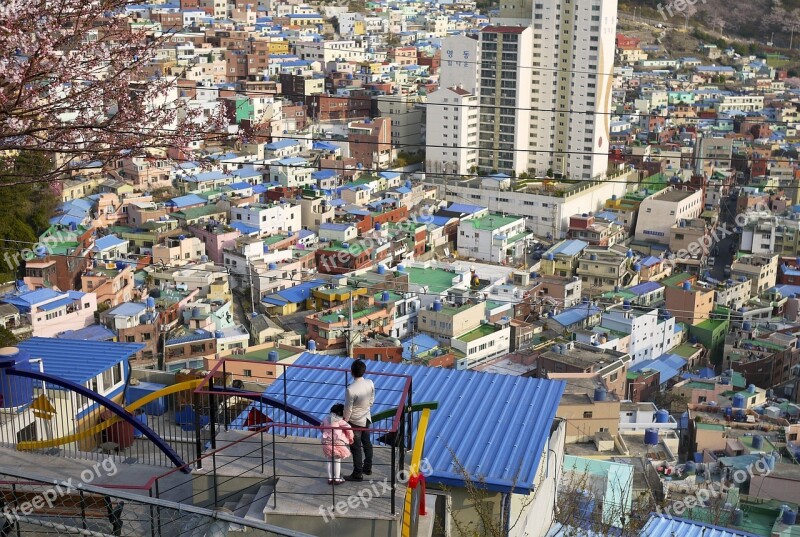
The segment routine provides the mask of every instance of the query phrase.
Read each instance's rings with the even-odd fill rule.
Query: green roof
[[[744,340],[740,343],[748,343],[754,346],[760,346],[770,350],[779,351],[783,350],[785,347],[781,345],[777,344],[773,342],[762,340]]]
[[[173,213],[178,217],[183,216],[185,220],[190,220],[213,214],[224,213],[227,211],[214,204],[210,205],[206,205],[201,207],[191,208]]]
[[[510,216],[505,216],[498,214],[489,214],[476,218],[468,220],[474,229],[488,231],[493,231],[502,227],[519,221],[522,217]]]
[[[492,325],[487,324],[483,324],[478,327],[456,338],[461,341],[468,343],[483,337],[494,333],[499,330],[499,329]]]
[[[273,235],[268,237],[264,238],[263,242],[268,245],[271,245],[284,240],[288,237],[281,235]]]
[[[430,293],[441,293],[453,287],[453,281],[457,274],[441,269],[428,269],[413,267],[407,267],[405,269],[409,276],[409,282],[418,285],[423,285],[428,287]]]
[[[383,309],[383,308],[375,306],[370,306],[370,307],[359,310],[353,312],[353,320],[369,315]],[[325,322],[329,323],[333,323],[338,322],[340,314],[336,313],[330,313],[332,314],[323,315],[318,318]],[[342,311],[341,315],[344,317],[344,321],[349,319],[349,313],[346,311]]]
[[[702,422],[698,423],[696,421],[696,428],[706,430],[725,431],[725,426],[718,424],[706,423]]]
[[[269,361],[269,352],[274,351],[278,352],[278,359],[282,360],[298,354],[298,351],[279,348],[264,348],[256,351],[246,352],[241,358],[245,360],[262,361]]]
[[[688,343],[684,343],[672,349],[670,352],[678,355],[685,358],[689,358],[700,350]]]
[[[715,382],[708,382],[698,381],[694,380],[689,382],[682,387],[692,389],[710,390],[714,390]]]

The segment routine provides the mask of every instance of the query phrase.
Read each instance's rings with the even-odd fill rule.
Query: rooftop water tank
[[[42,245],[35,247],[35,255],[40,258],[46,257],[48,250],[46,246]]]
[[[381,275],[385,274],[386,269],[385,265],[381,264],[380,263],[377,267],[377,272],[380,276]]]
[[[786,508],[783,512],[782,520],[783,524],[792,526],[796,524],[797,516],[796,512],[790,508]]]
[[[668,423],[670,415],[668,411],[664,409],[660,409],[656,414],[656,423]]]
[[[155,307],[155,299],[152,297],[148,297],[146,300],[146,307],[149,309],[154,309]]]
[[[186,236],[184,235],[180,235],[179,238],[180,242],[181,241],[185,240]]]
[[[762,449],[763,445],[763,437],[760,435],[754,435],[752,438],[752,447],[754,450],[758,450]]]
[[[629,310],[632,308],[631,303],[629,300],[624,300],[623,303],[623,309],[625,310]]]
[[[273,350],[274,351],[269,351],[268,356],[268,361],[271,362],[277,362],[279,357],[279,353],[278,352]]]
[[[402,273],[406,272],[405,271],[405,267],[403,264],[399,264],[398,266],[397,264],[397,272]]]
[[[595,506],[595,500],[588,491],[584,490],[578,495],[577,507],[579,520],[589,520],[592,516]]]
[[[342,247],[346,249],[348,249],[350,245],[348,244],[350,243],[345,242],[343,244],[342,242]]]
[[[733,408],[741,409],[745,407],[745,397],[741,394],[735,394],[733,398]]]
[[[641,270],[641,264],[637,263],[634,263],[633,266],[633,270],[636,272],[640,272]]]
[[[629,258],[635,257],[633,251],[631,249],[628,249],[626,253],[626,257]]]
[[[12,367],[19,370],[38,370],[38,365],[29,363],[31,357],[27,352],[15,347],[5,347],[0,350],[0,408],[14,408],[29,404],[33,400],[34,380],[27,378],[7,374],[6,369]]]
[[[268,269],[271,270],[275,270],[278,268],[276,263],[269,263],[268,265]]]
[[[200,260],[201,262],[205,263],[209,261],[209,257],[206,255],[201,255]]]
[[[374,226],[374,228],[376,231],[380,231],[381,229],[381,223],[376,222]]]
[[[743,522],[743,512],[741,509],[737,508],[733,511],[731,518],[731,521],[732,525],[737,526],[741,526]]]
[[[442,308],[442,304],[441,301],[437,300],[433,302],[433,311],[436,312],[440,312]]]
[[[747,392],[751,394],[755,394],[756,392],[756,386],[752,384],[751,384],[747,386]]]
[[[649,428],[645,430],[645,434],[644,441],[645,445],[652,446],[658,445],[659,440],[658,439],[659,435],[658,434],[658,429],[653,428]]]
[[[385,303],[389,302],[390,298],[390,294],[389,291],[384,290],[381,295],[381,301]]]
[[[223,338],[224,336],[224,332],[220,330],[216,330],[218,331],[215,331],[215,338]]]
[[[116,266],[116,270],[121,271],[125,269],[126,265],[126,263],[122,261],[116,261],[115,266]]]
[[[545,259],[550,261],[554,260],[554,254],[552,253],[548,253],[546,254],[545,255]]]
[[[607,392],[605,388],[601,386],[594,389],[594,401],[606,401],[607,396]]]
[[[692,285],[691,281],[688,280],[683,282],[683,286],[682,287],[684,291],[691,291],[692,287]]]
[[[316,350],[316,344],[315,340],[309,340],[307,343],[307,347],[309,352],[315,352]]]

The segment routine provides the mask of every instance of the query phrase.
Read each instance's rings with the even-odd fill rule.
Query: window
[[[593,417],[593,413],[590,411],[585,411],[583,414],[583,418],[585,419],[589,419]]]
[[[249,369],[244,369],[243,372],[243,376],[248,377],[252,377],[252,371]]]

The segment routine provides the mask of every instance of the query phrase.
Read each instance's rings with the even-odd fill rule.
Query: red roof
[[[482,29],[481,32],[494,33],[513,33],[520,34],[524,32],[528,27],[516,26],[487,26]]]

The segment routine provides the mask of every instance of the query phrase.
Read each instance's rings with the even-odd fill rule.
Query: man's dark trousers
[[[372,471],[373,453],[373,447],[371,442],[369,429],[361,431],[353,431],[354,435],[354,441],[352,447],[354,469],[353,474],[357,476],[362,476],[365,472],[369,475]],[[356,428],[360,427],[367,429],[371,427],[371,422],[368,420],[366,426],[361,426],[350,423],[351,427]]]

